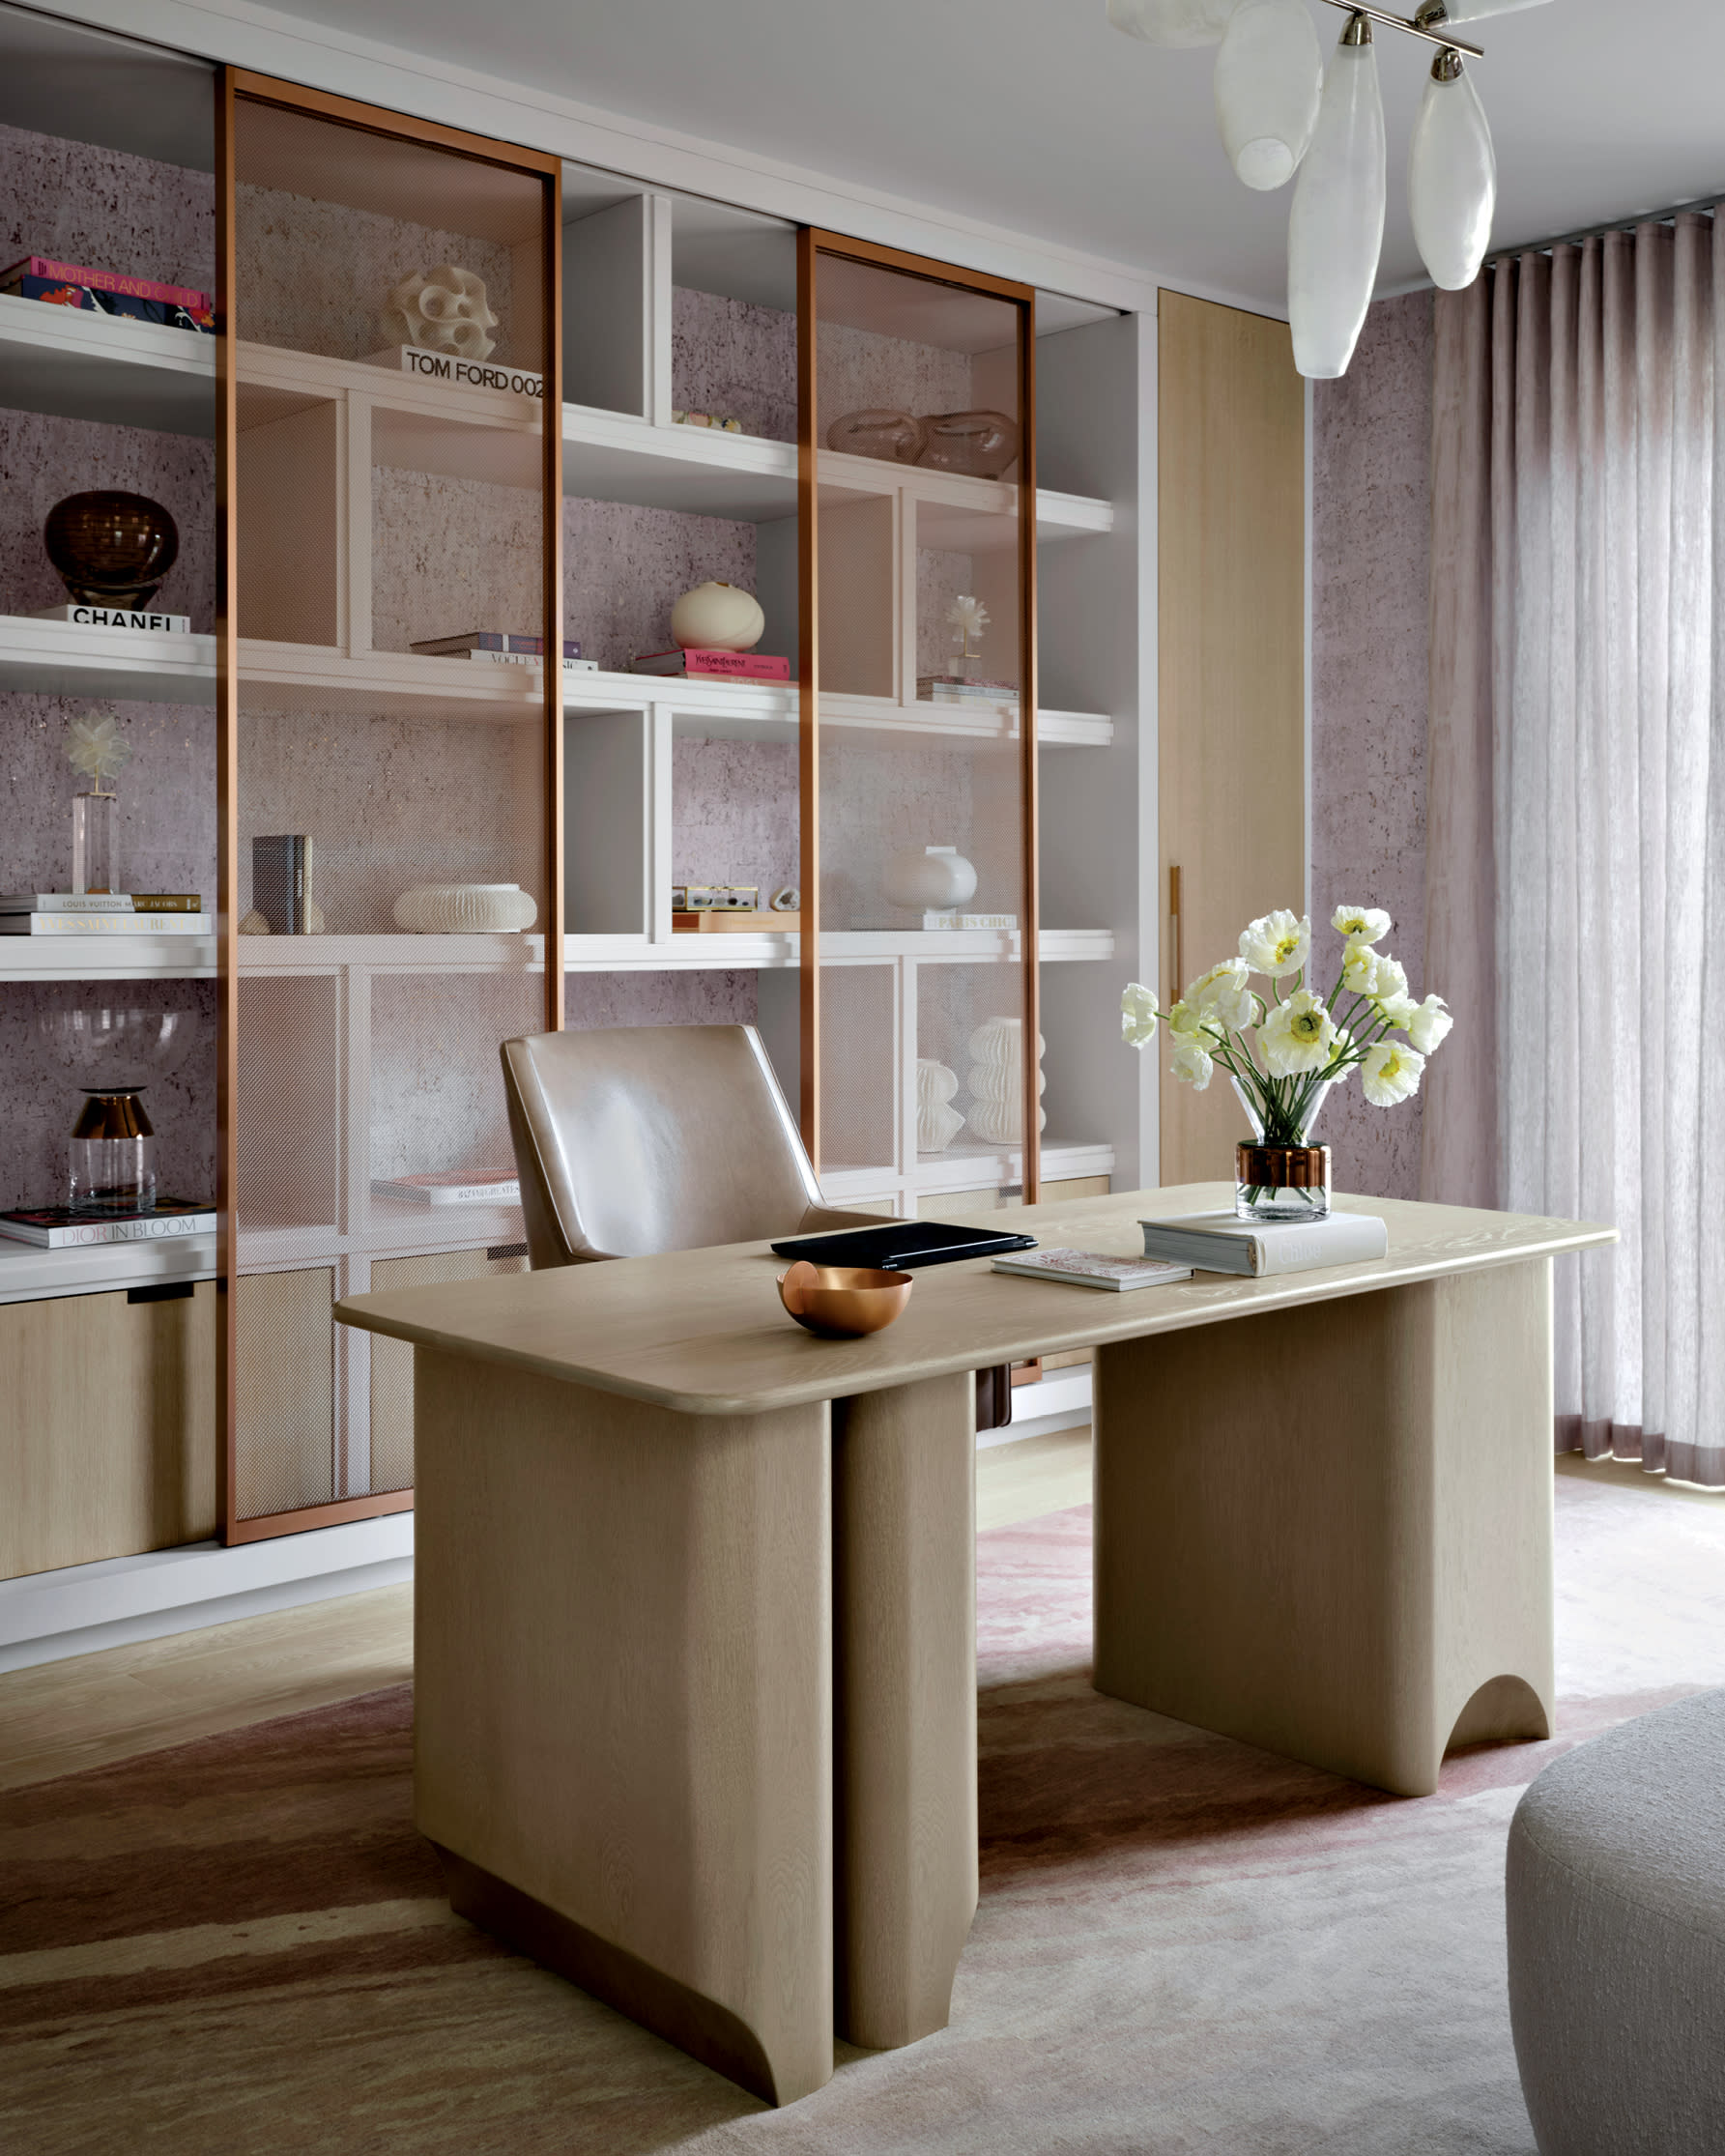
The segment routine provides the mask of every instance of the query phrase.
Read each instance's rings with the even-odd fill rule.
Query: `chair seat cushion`
[[[1541,2156],[1714,2156],[1725,2150],[1725,1690],[1699,1696],[1627,1723],[1554,1763],[1527,1791],[1511,1823],[1507,1876],[1511,2016],[1521,2078]]]

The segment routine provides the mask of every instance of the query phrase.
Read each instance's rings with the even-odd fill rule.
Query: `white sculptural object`
[[[447,264],[406,277],[391,290],[381,322],[386,340],[449,354],[466,360],[484,360],[494,349],[495,341],[487,332],[498,325],[498,318],[488,305],[485,283],[475,273]]]
[[[971,1035],[966,1049],[974,1060],[964,1079],[973,1101],[966,1119],[973,1134],[986,1144],[1019,1144],[1023,1136],[1022,1020],[999,1017],[988,1021]],[[1047,1042],[1039,1033],[1037,1043],[1039,1064],[1037,1093],[1046,1091],[1046,1076],[1040,1071],[1040,1059]],[[1039,1109],[1038,1128],[1046,1128],[1046,1112]]]
[[[965,1118],[949,1105],[960,1084],[956,1073],[936,1061],[919,1057],[916,1066],[917,1091],[917,1146],[920,1153],[943,1152],[963,1127]]]
[[[952,846],[928,846],[895,854],[887,861],[882,880],[882,891],[891,904],[905,908],[947,910],[963,906],[976,893],[978,878],[976,868]]]

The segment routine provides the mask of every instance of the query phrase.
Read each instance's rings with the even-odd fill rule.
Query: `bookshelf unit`
[[[691,936],[673,932],[673,880],[796,881],[794,767],[799,723],[796,687],[653,678],[625,671],[628,652],[668,643],[668,609],[684,585],[743,560],[768,617],[762,649],[797,654],[794,226],[566,162],[562,167],[564,627],[602,662],[562,681],[561,979],[569,1024],[746,1019],[761,1025],[791,1099],[797,1096],[800,937],[793,932]],[[1045,806],[1039,962],[1048,1041],[1044,1188],[1154,1174],[1154,1137],[1135,1058],[1119,1058],[1115,1008],[1145,911],[1136,854],[1098,859],[1084,834],[1136,791],[1145,701],[1137,653],[1113,631],[1117,611],[1141,599],[1147,560],[1136,510],[1137,318],[1057,297],[1038,305],[1040,466],[1034,534],[1045,592],[1038,755]],[[275,431],[304,481],[291,514],[241,524],[240,670],[247,694],[277,729],[391,724],[399,740],[483,733],[497,770],[543,723],[543,676],[391,649],[380,563],[400,535],[399,489],[526,488],[543,454],[539,409],[508,392],[452,388],[366,362],[248,338],[234,353],[242,433]],[[418,1276],[399,1268],[514,1264],[523,1229],[512,1208],[438,1215],[371,1198],[371,1114],[410,999],[482,988],[508,1030],[507,996],[544,997],[548,924],[544,906],[534,931],[517,937],[410,936],[335,918],[324,936],[236,940],[235,992],[277,1003],[290,1090],[329,1121],[328,1196],[244,1230],[247,1277],[330,1275],[328,1298]],[[216,421],[215,339],[0,298],[0,420],[19,414],[149,435],[166,455],[207,459]],[[1009,1202],[1023,1173],[1019,1150],[962,1138],[937,1155],[914,1146],[918,1005],[938,980],[1023,961],[1016,934],[877,926],[828,930],[822,962],[870,974],[893,1019],[883,1078],[892,1144],[882,1157],[821,1164],[833,1200],[898,1208]],[[212,719],[218,687],[213,606],[183,605],[171,580],[160,601],[194,614],[193,637],[122,636],[31,618],[54,592],[1,593],[0,729],[31,700]],[[900,643],[914,639],[918,548],[976,559],[1016,541],[1016,487],[821,451],[820,483],[835,500],[874,504],[903,534],[888,575]],[[203,996],[213,1058],[220,956],[213,938],[61,952],[18,938],[0,944],[0,999],[87,985]],[[907,657],[892,695],[822,690],[821,732],[861,751],[1016,752],[1020,724],[1011,706],[919,704]],[[330,1504],[372,1490],[372,1404],[388,1407],[388,1458],[400,1462],[403,1374],[362,1337],[334,1349],[330,1411],[337,1437]],[[0,1247],[0,1303],[212,1275],[215,1251],[202,1244],[140,1256]],[[718,412],[727,382],[754,431],[736,435],[674,420],[700,394]],[[288,593],[294,550],[321,545],[329,562],[314,589]],[[192,146],[184,172],[207,194],[208,146]],[[214,1069],[200,1098],[214,1152]],[[466,1078],[478,1079],[494,1046],[466,1058]],[[196,887],[216,891],[214,846]],[[315,1334],[315,1308],[287,1316]]]

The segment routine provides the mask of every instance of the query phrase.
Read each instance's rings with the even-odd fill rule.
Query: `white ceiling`
[[[1211,52],[1155,50],[1110,29],[1102,0],[284,0],[288,13],[647,121],[990,221],[1257,305],[1281,303],[1288,194],[1251,195],[1233,180],[1216,137],[1210,103]],[[1474,26],[1487,56],[1476,72],[1496,133],[1501,178],[1498,244],[1533,240],[1725,190],[1725,9],[1715,0],[1559,0]],[[1379,31],[1393,166],[1383,288],[1420,280],[1399,171],[1426,71],[1415,41]],[[1310,0],[1326,47],[1346,17]]]

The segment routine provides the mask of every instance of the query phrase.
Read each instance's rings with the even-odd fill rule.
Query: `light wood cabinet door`
[[[1209,966],[1237,954],[1239,932],[1251,920],[1279,906],[1301,912],[1305,903],[1305,398],[1286,324],[1164,291],[1160,300],[1159,357],[1161,981],[1164,1003]],[[1161,1086],[1161,1182],[1167,1185],[1230,1176],[1234,1144],[1248,1133],[1244,1113],[1221,1072],[1202,1095],[1175,1082],[1164,1069]],[[1179,870],[1179,916],[1170,906],[1171,872]]]
[[[205,1281],[189,1297],[130,1303],[126,1293],[70,1296],[0,1307],[0,1577],[15,1576],[205,1539],[216,1527],[216,1287]]]

